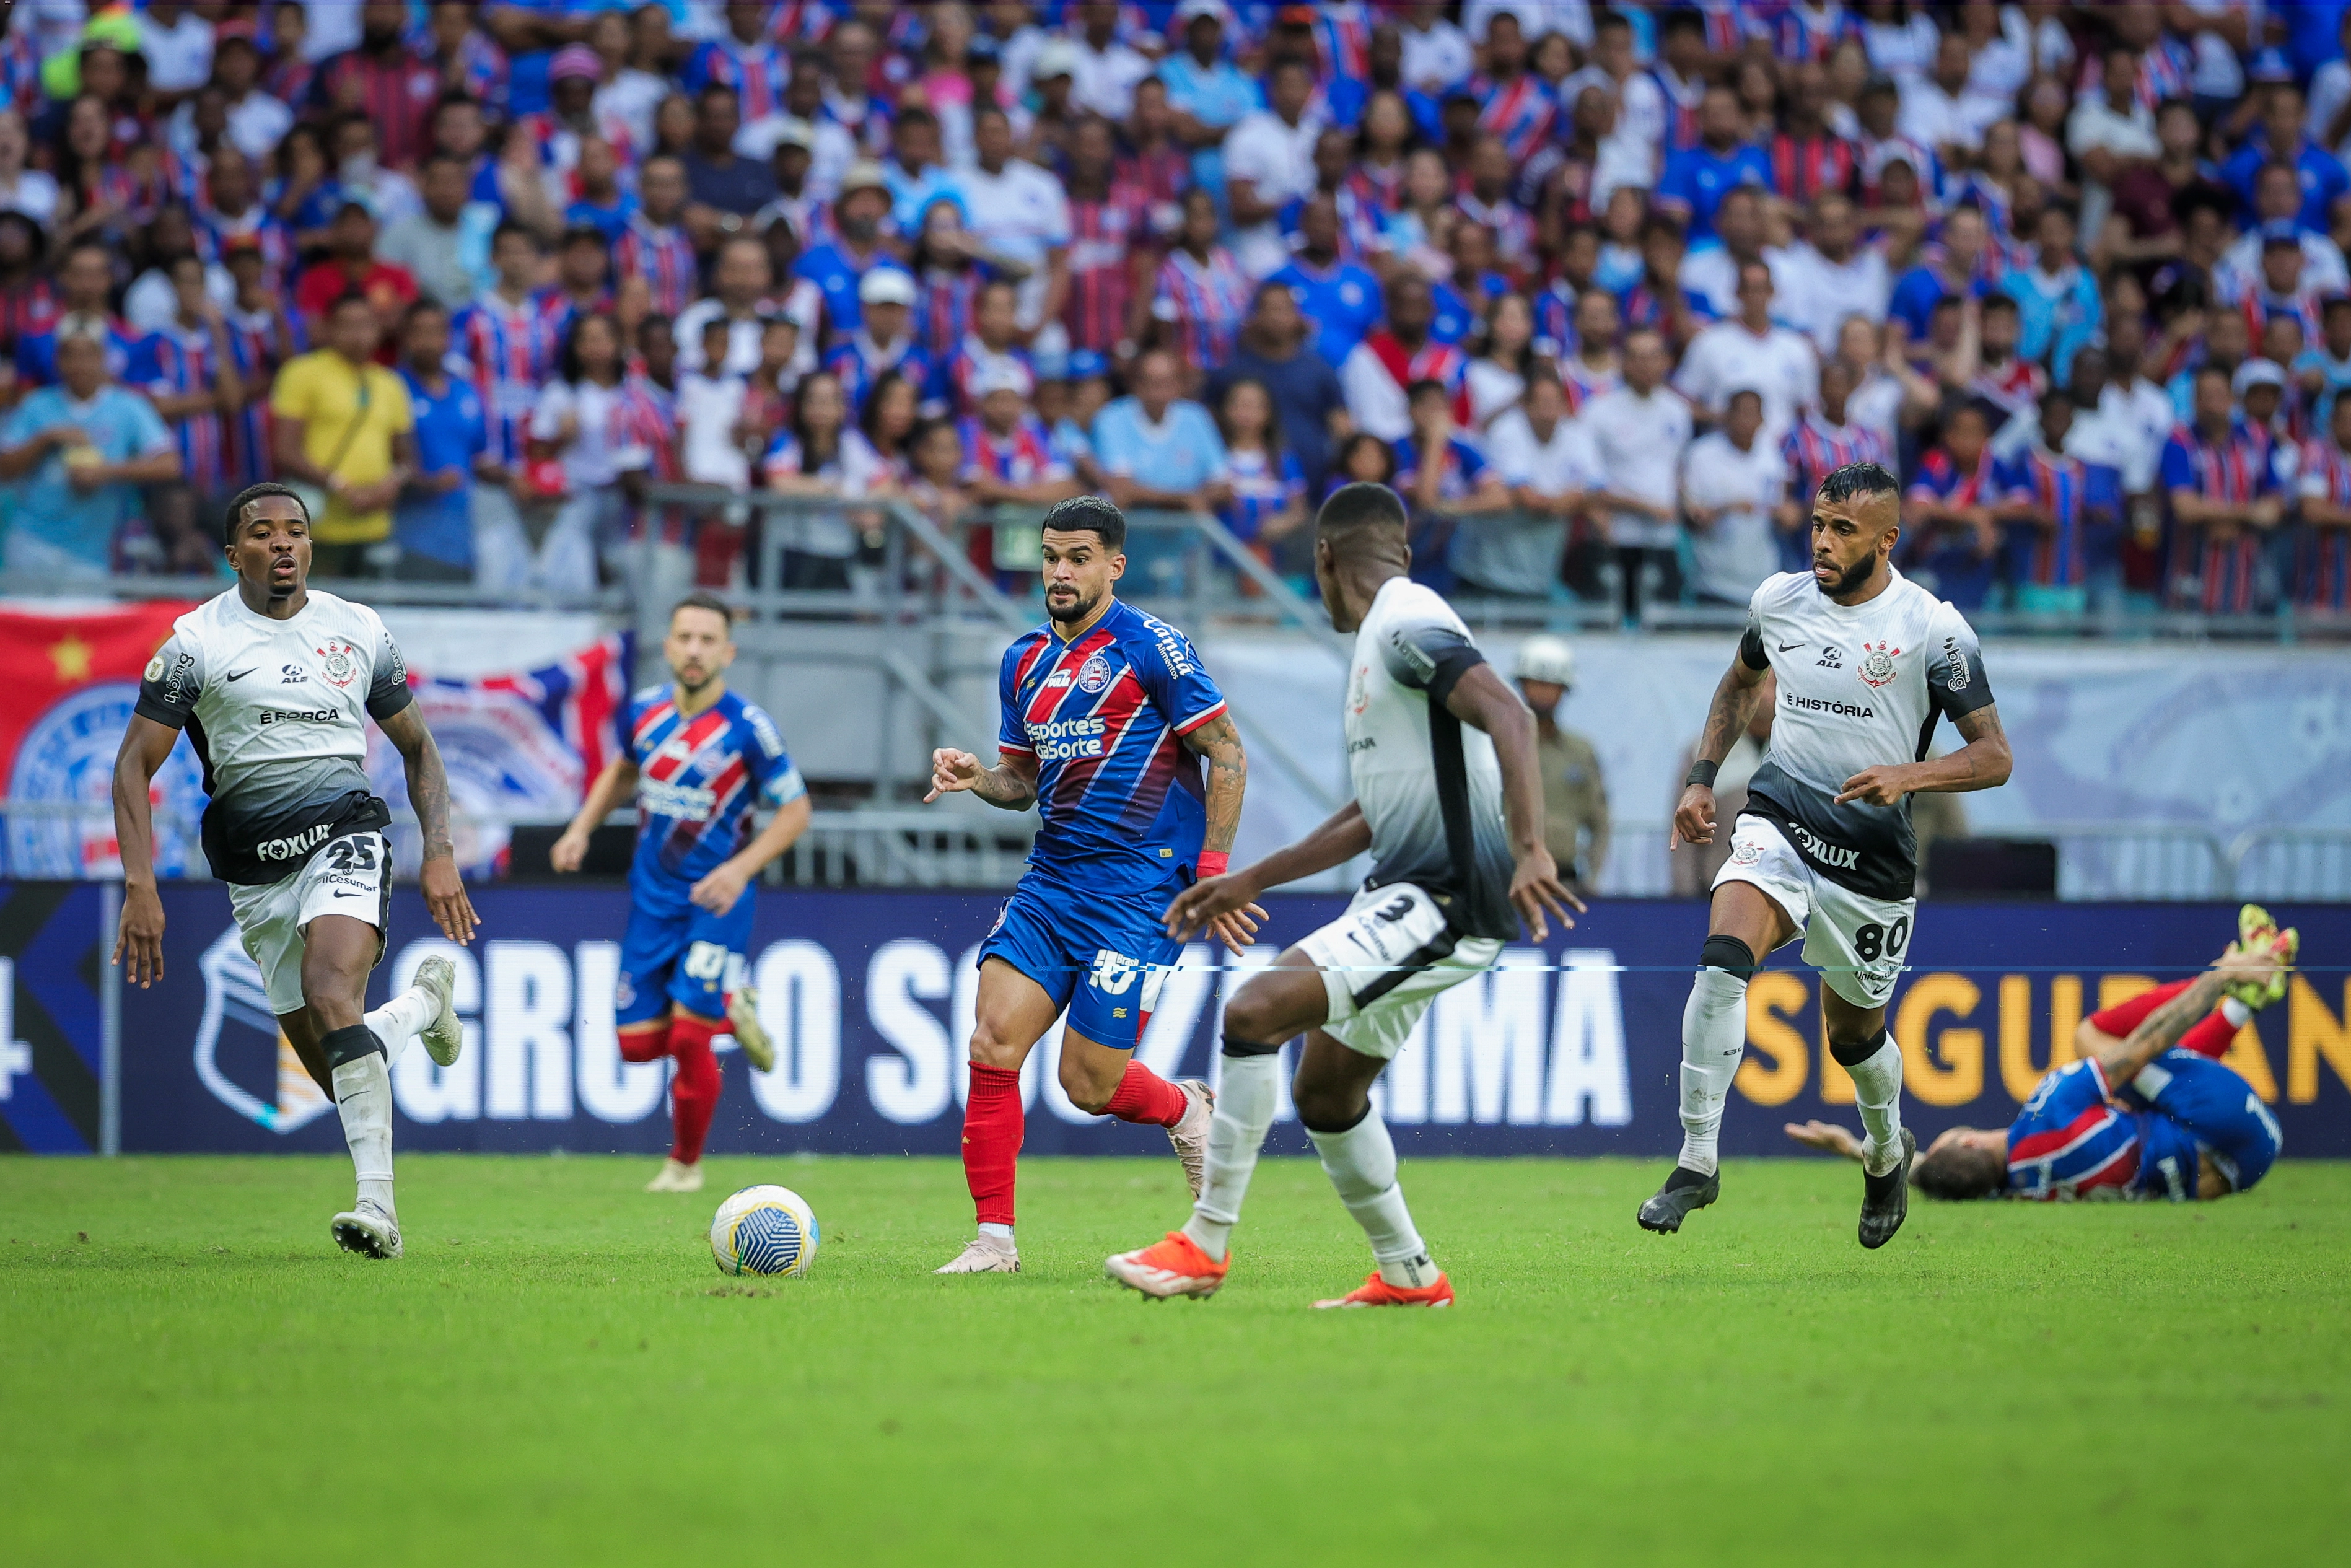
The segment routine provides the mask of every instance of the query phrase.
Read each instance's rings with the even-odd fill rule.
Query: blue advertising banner
[[[1443,994],[1383,1081],[1383,1109],[1407,1155],[1670,1155],[1679,1145],[1676,1082],[1680,1019],[1706,915],[1696,902],[1598,904],[1574,931],[1509,949],[1498,969]],[[780,1060],[773,1074],[753,1074],[733,1051],[711,1146],[721,1151],[955,1154],[976,980],[973,954],[1001,898],[925,891],[762,892],[748,962]],[[380,1001],[433,951],[455,956],[468,1047],[448,1071],[411,1049],[393,1070],[401,1148],[658,1153],[666,1146],[665,1064],[624,1064],[617,1051],[612,1007],[626,891],[590,883],[569,888],[486,887],[475,892],[483,931],[469,951],[434,936],[413,887],[395,893],[391,947],[370,991]],[[2207,963],[2234,933],[2233,905],[1938,904],[1925,905],[1890,1022],[1906,1053],[1906,1117],[1924,1138],[1949,1124],[2005,1125],[2088,1012]],[[219,886],[167,885],[166,980],[123,997],[122,1146],[129,1151],[335,1150],[343,1145],[332,1111],[281,1042]],[[2278,908],[2302,932],[2312,969],[2240,1035],[2230,1061],[2278,1113],[2291,1155],[2351,1155],[2350,907]],[[1855,1125],[1848,1081],[1822,1045],[1815,979],[1784,955],[1750,987],[1750,1044],[1723,1133],[1726,1153],[1787,1154],[1782,1123],[1821,1116]],[[1268,940],[1229,967],[1198,944],[1164,984],[1140,1052],[1161,1074],[1216,1077],[1221,1005],[1249,972],[1340,909],[1337,898],[1274,897]],[[1050,1035],[1024,1071],[1028,1153],[1142,1155],[1165,1148],[1159,1134],[1078,1112],[1058,1088]],[[57,916],[71,930],[47,965],[62,977],[91,947],[92,915],[66,900]],[[1285,1106],[1274,1145],[1301,1154],[1309,1147]]]
[[[107,952],[101,946],[103,891],[98,884],[75,883],[0,883],[0,1152],[89,1155],[100,1149],[103,1054],[102,993]]]

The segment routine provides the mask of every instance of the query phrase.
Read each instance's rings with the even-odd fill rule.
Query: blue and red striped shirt
[[[695,94],[713,82],[737,92],[742,122],[747,124],[784,113],[784,100],[793,68],[788,56],[765,37],[747,46],[730,35],[701,44],[689,57],[681,79],[687,92]]]
[[[653,294],[654,310],[674,319],[695,298],[699,287],[699,262],[694,245],[680,225],[656,225],[641,212],[632,212],[613,247],[613,262],[617,277],[644,276]]]
[[[2276,491],[2273,441],[2266,431],[2235,419],[2223,441],[2208,444],[2193,423],[2177,426],[2162,452],[2159,478],[2165,491],[2192,490],[2207,500],[2243,507]],[[2255,607],[2256,576],[2264,534],[2251,528],[2181,528],[2175,519],[2167,593],[2178,606],[2210,613],[2251,613]]]
[[[1089,893],[1141,896],[1163,894],[1193,878],[1206,830],[1204,766],[1180,738],[1226,714],[1226,703],[1186,638],[1171,626],[1115,599],[1099,622],[1071,642],[1049,622],[1017,638],[1004,654],[1000,673],[1000,752],[1035,757],[1040,826],[1029,863],[1041,871],[1066,875],[1081,872]]]
[[[2294,602],[2306,607],[2351,611],[2351,527],[2304,522],[2297,543],[2294,590]],[[2329,441],[2311,441],[2304,445],[2300,468],[2300,488],[2304,497],[2323,499],[2339,507],[2351,507],[2351,457]]]
[[[153,374],[145,389],[153,396],[183,396],[217,391],[220,360],[206,328],[183,329],[174,321],[147,340]],[[221,494],[228,488],[229,466],[222,414],[215,411],[183,415],[174,422],[184,476],[199,497]]]
[[[1072,346],[1109,353],[1127,336],[1127,317],[1132,300],[1131,253],[1151,239],[1148,195],[1138,186],[1113,181],[1101,201],[1071,199],[1068,204],[1071,235],[1068,257],[1070,285],[1062,319]]]
[[[1206,265],[1181,248],[1171,252],[1159,269],[1154,313],[1174,326],[1177,348],[1190,365],[1204,371],[1220,366],[1229,358],[1233,343],[1249,306],[1252,287],[1228,250],[1214,247]]]
[[[1481,73],[1472,76],[1463,90],[1479,100],[1480,106],[1477,124],[1480,131],[1501,139],[1514,165],[1525,163],[1551,135],[1560,109],[1551,87],[1533,72],[1522,70],[1511,80],[1503,84]]]
[[[779,806],[806,795],[806,787],[772,720],[763,710],[729,689],[714,705],[690,717],[680,716],[674,685],[660,685],[636,693],[623,716],[622,744],[626,756],[638,767],[639,837],[630,873],[632,900],[683,910],[692,885],[741,849],[753,834],[752,812],[760,796]]]
[[[2176,1190],[2164,1167],[2185,1174],[2184,1195],[2193,1195],[2199,1155],[2192,1133],[2159,1111],[2133,1111],[2116,1103],[2100,1065],[2093,1059],[2082,1059],[2043,1075],[2009,1131],[2007,1186],[2010,1196],[2042,1200],[2173,1194]]]
[[[2054,519],[2053,529],[2031,519],[2008,525],[2010,580],[2048,587],[2077,587],[2085,583],[2094,564],[2115,557],[2122,518],[2121,480],[2115,468],[2027,449],[2014,463],[1997,469],[1993,479],[2005,499],[2030,501],[2041,516]]]
[[[489,456],[509,465],[520,461],[527,426],[543,384],[553,377],[561,347],[561,323],[537,294],[516,305],[495,292],[486,292],[457,311],[452,324],[454,350],[465,361],[466,374],[482,401],[489,427]]]

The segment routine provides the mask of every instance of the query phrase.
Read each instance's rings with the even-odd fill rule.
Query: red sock
[[[1119,1086],[1105,1107],[1105,1113],[1126,1122],[1171,1127],[1180,1121],[1188,1108],[1187,1097],[1181,1088],[1158,1076],[1139,1061],[1129,1060]]]
[[[2179,1047],[2217,1061],[2226,1056],[2240,1027],[2231,1020],[2223,1009],[2216,1009],[2212,1013],[2191,1028],[2179,1041]]]
[[[669,1054],[669,1025],[664,1019],[644,1027],[624,1028],[618,1034],[620,1054],[625,1062],[643,1063],[662,1060]]]
[[[1017,1159],[1025,1129],[1019,1071],[972,1063],[970,1067],[970,1087],[962,1143],[963,1159],[979,1224],[1013,1225]]]
[[[2191,977],[2162,985],[2093,1014],[2089,1021],[2100,1031],[2115,1039],[2125,1039],[2152,1012],[2188,988],[2194,982]]]
[[[698,1162],[720,1096],[722,1075],[711,1046],[712,1038],[728,1028],[723,1021],[681,1012],[673,1015],[668,1035],[676,1068],[671,1085],[674,1127],[673,1159],[688,1166]]]

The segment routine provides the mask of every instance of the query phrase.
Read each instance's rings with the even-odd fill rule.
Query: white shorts
[[[305,931],[311,921],[322,915],[340,915],[366,922],[379,931],[379,959],[387,925],[389,890],[389,848],[383,834],[369,830],[329,839],[298,871],[268,884],[229,884],[232,907],[245,949],[262,973],[272,1013],[281,1016],[300,1011],[305,1006],[301,978]]]
[[[1736,821],[1729,855],[1712,885],[1741,881],[1761,888],[1782,908],[1805,943],[1801,955],[1844,1000],[1864,1009],[1883,1008],[1896,985],[1915,925],[1917,900],[1885,901],[1856,894],[1813,871],[1773,822],[1743,813]]]
[[[1499,938],[1457,938],[1431,896],[1412,883],[1395,883],[1358,893],[1341,917],[1311,934],[1298,945],[1322,972],[1329,1005],[1323,1031],[1363,1054],[1392,1060],[1437,994],[1494,965],[1504,945]]]

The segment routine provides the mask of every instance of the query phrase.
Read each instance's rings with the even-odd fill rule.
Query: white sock
[[[2253,1010],[2237,998],[2231,996],[2222,999],[2220,1009],[2234,1028],[2242,1029],[2253,1015]]]
[[[1883,1176],[1893,1170],[1901,1152],[1899,1103],[1903,1073],[1903,1055],[1888,1033],[1881,1033],[1879,1049],[1865,1061],[1847,1068],[1855,1085],[1855,1101],[1866,1134],[1864,1146],[1865,1169],[1872,1176]]]
[[[1341,1132],[1309,1131],[1332,1181],[1348,1210],[1365,1230],[1382,1276],[1388,1284],[1401,1288],[1420,1288],[1433,1283],[1439,1274],[1413,1223],[1396,1180],[1396,1155],[1384,1121],[1374,1109],[1353,1127]]]
[[[1748,981],[1724,968],[1706,967],[1698,971],[1686,1005],[1683,1027],[1683,1061],[1679,1074],[1680,1115],[1686,1133],[1677,1166],[1710,1176],[1718,1169],[1718,1139],[1726,1100],[1744,1051]]]
[[[993,1222],[983,1222],[978,1225],[978,1231],[980,1235],[1002,1239],[1008,1242],[1014,1240],[1014,1229],[1012,1226]]]
[[[413,988],[363,1016],[362,1021],[385,1045],[387,1064],[395,1062],[424,1026],[431,1021],[437,1009],[434,998],[420,988]]]
[[[387,1213],[394,1213],[392,1147],[392,1099],[389,1070],[384,1054],[373,1051],[333,1069],[332,1079],[338,1108],[356,1171],[359,1200],[378,1202]]]
[[[1280,1089],[1281,1055],[1274,1053],[1222,1056],[1220,1082],[1208,1140],[1201,1194],[1183,1229],[1212,1260],[1223,1260],[1265,1137],[1276,1116]]]

